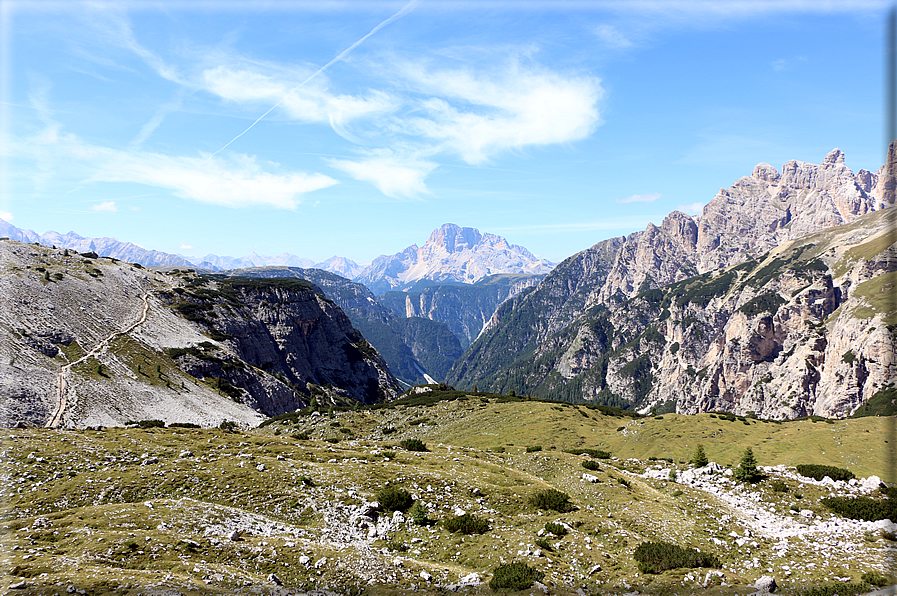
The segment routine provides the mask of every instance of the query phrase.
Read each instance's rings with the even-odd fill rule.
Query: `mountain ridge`
[[[598,399],[612,404],[645,408],[660,405],[654,381],[664,384],[663,375],[657,380],[650,342],[640,344],[646,355],[638,363],[633,355],[618,354],[623,338],[615,332],[625,303],[642,294],[703,277],[776,250],[808,230],[838,230],[828,224],[852,222],[888,207],[894,196],[886,173],[896,168],[895,145],[890,146],[889,161],[876,175],[864,170],[855,175],[843,165],[843,153],[834,149],[820,165],[792,161],[785,164],[782,174],[767,164],[758,164],[751,176],[741,178],[728,189],[721,189],[697,219],[675,211],[665,218],[660,226],[649,224],[644,231],[602,242],[565,260],[536,287],[503,304],[449,375],[447,382],[463,387],[476,386],[497,391],[533,392],[540,396],[554,395],[569,399]],[[807,382],[805,387],[794,390],[802,397],[793,408],[777,411],[767,400],[757,413],[798,415],[808,407],[813,411],[815,384]],[[827,257],[818,277],[832,276],[829,266],[839,268],[837,278],[854,275],[844,283],[861,283],[852,269]],[[644,317],[626,321],[628,342],[643,334],[657,320]],[[709,403],[696,407],[677,401],[688,412],[735,407],[754,411],[740,404],[736,401]],[[717,312],[723,319],[705,322],[708,332],[721,329],[741,302]],[[820,413],[846,415],[859,403],[821,406]],[[888,245],[863,253],[865,259],[889,261]],[[897,372],[886,366],[876,374],[876,383],[890,382]],[[654,317],[669,315],[643,307],[641,314],[651,312]],[[622,360],[609,363],[605,355],[614,352]],[[862,392],[862,401],[870,398],[870,384]],[[677,342],[663,340],[663,345],[670,349]],[[627,378],[614,377],[620,371],[631,375]],[[694,345],[710,348],[703,339]],[[744,340],[753,336],[734,333]],[[745,296],[744,302],[759,296]]]

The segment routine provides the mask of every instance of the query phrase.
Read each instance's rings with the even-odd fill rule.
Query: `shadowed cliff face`
[[[522,393],[565,399],[587,399],[645,409],[656,407],[691,412],[721,409],[780,417],[814,414],[846,416],[897,376],[893,360],[894,342],[888,326],[897,323],[885,304],[873,307],[894,273],[893,239],[887,234],[893,197],[887,194],[886,166],[878,174],[862,171],[854,175],[844,164],[843,154],[836,149],[819,165],[789,161],[781,173],[766,163],[718,194],[697,219],[675,211],[658,225],[613,242],[605,241],[563,262],[533,290],[503,304],[484,332],[455,365],[446,381],[456,386]],[[894,162],[897,150],[892,146],[888,159]]]
[[[354,400],[369,404],[396,396],[398,385],[383,359],[352,325],[345,313],[314,286],[302,280],[286,279],[219,278],[217,282],[209,282],[188,298],[188,302],[199,305],[197,322],[208,326],[212,335],[226,338],[221,340],[244,362],[270,374],[295,391],[286,399],[279,395],[253,395],[254,408],[269,416],[300,408],[313,395],[325,395],[332,401]],[[169,297],[175,309],[184,309],[176,296]]]

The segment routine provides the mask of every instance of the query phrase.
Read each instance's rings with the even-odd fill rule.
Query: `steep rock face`
[[[772,250],[768,255],[713,273],[708,273],[657,289],[645,290],[626,302],[587,313],[560,332],[542,341],[527,357],[514,361],[493,383],[504,382],[503,389],[556,398],[593,400],[640,409],[689,413],[720,409],[741,414],[752,412],[766,418],[790,418],[808,415],[845,417],[897,378],[896,305],[892,297],[897,281],[897,245],[892,231],[897,223],[897,209],[886,209],[858,218],[854,223],[805,236]]]
[[[193,312],[194,321],[208,326],[212,336],[216,336],[246,363],[265,371],[294,389],[296,394],[289,402],[256,399],[255,408],[269,415],[294,410],[304,401],[303,394],[323,392],[333,399],[355,400],[367,403],[388,399],[396,395],[399,386],[382,358],[352,326],[348,317],[316,287],[305,281],[281,278],[268,280],[234,277],[220,277],[214,283],[199,277],[198,289],[183,295],[166,295],[175,309],[185,314]]]
[[[604,241],[563,261],[534,288],[529,288],[502,303],[490,319],[479,337],[455,364],[447,379],[447,383],[462,387],[481,387],[504,388],[508,374],[505,368],[519,358],[532,354],[538,344],[570,324],[584,310],[594,288],[601,286],[607,277],[616,255],[625,238],[613,238]]]
[[[509,244],[504,238],[471,228],[463,228],[453,224],[445,224],[433,232],[422,247],[413,245],[394,255],[378,257],[354,279],[378,294],[394,289],[399,290],[408,289],[420,280],[472,284],[489,275],[510,273],[544,274],[551,270],[553,263],[536,257],[523,247]]]
[[[855,175],[846,168],[841,151],[833,150],[820,165],[789,161],[781,173],[768,164],[758,164],[753,173],[715,196],[698,219],[674,211],[664,222],[605,246],[605,265],[600,276],[585,276],[568,266],[595,248],[565,261],[543,280],[538,288],[509,301],[498,310],[486,330],[457,363],[446,381],[460,387],[476,386],[497,391],[513,390],[563,399],[593,399],[617,405],[656,405],[666,401],[677,402],[682,411],[742,408],[744,370],[756,368],[784,349],[780,326],[741,321],[757,328],[736,340],[750,346],[745,353],[710,340],[709,330],[719,330],[740,320],[724,309],[706,309],[707,302],[688,302],[680,319],[698,323],[666,330],[677,338],[667,345],[681,354],[655,351],[665,333],[648,334],[651,341],[637,341],[629,358],[609,356],[642,332],[654,317],[669,317],[672,308],[632,312],[631,298],[657,288],[662,288],[755,258],[805,233],[853,221],[894,202],[882,180],[895,166],[895,148],[892,144],[888,163],[877,175],[864,170]],[[782,394],[767,393],[753,405],[771,416],[808,410],[845,413],[869,397],[871,384],[851,398],[838,398],[846,385],[803,367],[788,387],[776,385]],[[692,388],[700,385],[683,370],[667,365],[681,360],[686,350],[719,358],[717,372],[704,371],[707,387],[696,394]],[[575,287],[576,301],[556,300],[552,296],[566,286]],[[790,394],[804,396],[781,410],[777,404]],[[864,377],[868,368],[863,359],[853,377]],[[615,318],[624,308],[632,315],[625,323]],[[879,386],[887,376],[887,365],[877,373]],[[825,303],[829,306],[837,293],[833,288]],[[665,374],[655,374],[657,366],[664,366]],[[804,359],[815,366],[815,354]],[[888,334],[874,341],[888,343]],[[836,327],[831,341],[843,332]],[[692,398],[674,397],[677,391]],[[747,292],[744,302],[756,297]],[[715,296],[713,287],[702,289]],[[705,369],[705,363],[691,372]]]
[[[849,223],[858,217],[893,203],[893,193],[889,194],[879,180],[887,171],[887,164],[877,175],[864,170],[854,174],[844,163],[844,154],[836,148],[818,165],[791,160],[783,166],[781,173],[767,163],[758,164],[750,176],[744,176],[727,189],[722,189],[704,208],[701,217],[693,218],[678,212],[671,213],[659,228],[650,223],[645,231],[628,236],[605,286],[598,290],[593,302],[605,304],[613,297],[628,298],[648,287],[660,287],[694,275],[728,266],[761,256],[782,243],[812,232]],[[892,168],[896,148],[892,147],[890,154]]]
[[[378,297],[379,301],[390,309],[399,317],[420,317],[444,323],[459,340],[462,348],[466,349],[479,335],[499,305],[509,298],[515,296],[527,288],[537,285],[544,276],[514,275],[499,275],[486,277],[473,285],[439,285],[427,287],[418,292],[388,292]]]
[[[352,323],[385,359],[391,372],[405,383],[410,385],[428,382],[425,375],[441,380],[451,363],[446,366],[446,359],[454,361],[462,351],[456,337],[453,341],[445,335],[452,335],[443,323],[437,322],[409,324],[383,305],[368,288],[361,284],[322,270],[280,267],[263,267],[232,270],[226,273],[232,275],[265,278],[298,278],[310,281],[317,286],[346,313]],[[429,337],[430,341],[423,341],[423,337]]]

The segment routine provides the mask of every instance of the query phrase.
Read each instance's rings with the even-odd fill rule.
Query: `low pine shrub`
[[[307,430],[303,431],[294,433],[291,435],[293,439],[300,440],[308,440],[311,438],[310,433]]]
[[[886,576],[882,574],[875,572],[866,572],[862,574],[862,581],[873,586],[880,587],[886,586],[890,584],[891,580]]]
[[[770,488],[775,492],[788,492],[788,487],[786,483],[781,480],[777,479],[770,482]]]
[[[169,427],[174,428],[190,428],[194,429],[201,428],[201,426],[197,424],[193,423],[185,422],[174,422],[169,424]]]
[[[542,451],[542,446],[530,446],[526,447],[526,453],[529,453]]]
[[[846,518],[868,521],[877,521],[883,519],[897,519],[897,501],[891,500],[879,500],[861,496],[859,497],[831,497],[820,499],[821,503],[836,514]]]
[[[600,459],[608,459],[611,457],[611,453],[607,451],[595,449],[585,448],[577,448],[579,449],[564,450],[565,453],[576,455],[588,455],[593,458]]]
[[[161,420],[154,419],[152,420],[143,420],[137,421],[137,425],[141,428],[165,428],[165,423]]]
[[[565,536],[569,531],[561,524],[553,522],[547,522],[544,527],[546,531],[556,536],[561,537]]]
[[[387,486],[380,489],[376,495],[376,499],[379,503],[381,508],[385,511],[399,511],[406,512],[412,505],[414,500],[406,490],[391,486]]]
[[[798,592],[798,596],[855,596],[869,591],[869,584],[862,582],[856,583],[848,583],[826,584],[811,587]]]
[[[544,550],[551,552],[555,551],[554,550],[550,543],[546,539],[542,538],[535,539],[535,544]]]
[[[427,526],[434,522],[429,517],[429,512],[426,506],[421,501],[417,501],[409,508],[408,513],[414,524],[420,526]]]
[[[848,481],[856,477],[853,472],[847,469],[831,466],[811,464],[805,464],[796,466],[798,474],[820,481],[827,476],[836,481],[841,480]]]
[[[381,430],[382,434],[386,435],[391,434],[396,432],[395,428],[390,426],[386,426],[388,427],[385,427]]]
[[[530,499],[531,504],[540,509],[549,510],[563,513],[564,512],[572,511],[575,507],[570,501],[569,495],[555,489],[545,489],[532,495]]]
[[[384,458],[389,459],[395,459],[397,454],[393,451],[383,451],[381,454]]]
[[[702,552],[692,548],[683,548],[674,544],[663,542],[644,542],[637,547],[633,555],[641,572],[656,574],[670,569],[683,568],[712,567],[720,567],[720,562],[715,555]]]
[[[419,439],[412,438],[402,440],[399,444],[401,447],[409,451],[424,452],[430,451],[427,448],[425,443]]]
[[[501,565],[493,570],[493,577],[489,583],[490,588],[494,590],[502,589],[523,590],[530,588],[535,581],[541,581],[544,577],[544,572],[534,568],[529,567],[526,563],[520,562],[514,562]]]
[[[487,521],[473,514],[466,513],[460,516],[453,516],[446,518],[443,523],[445,528],[450,532],[455,533],[460,533],[468,535],[475,534],[485,534],[489,529],[489,525]]]
[[[600,470],[600,465],[598,462],[590,460],[586,460],[581,462],[582,467],[588,470],[595,471]]]

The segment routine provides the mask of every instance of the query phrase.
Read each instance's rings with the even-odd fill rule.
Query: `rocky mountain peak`
[[[779,182],[781,176],[777,169],[766,163],[758,163],[755,167],[752,173],[751,177],[771,184],[775,184]]]
[[[354,279],[366,285],[378,295],[390,290],[408,290],[420,281],[433,282],[473,284],[490,275],[512,273],[545,274],[554,267],[550,261],[536,257],[524,247],[510,244],[503,237],[487,233],[481,233],[478,229],[447,223],[432,232],[427,242],[422,246],[413,245],[394,255],[378,257]]]
[[[839,149],[835,148],[826,156],[824,160],[824,164],[843,164],[845,157],[843,152]]]
[[[483,241],[484,236],[478,229],[467,227],[461,227],[455,224],[447,223],[432,232],[426,244],[428,244],[443,248],[449,254],[462,251],[466,249],[472,250]]]

